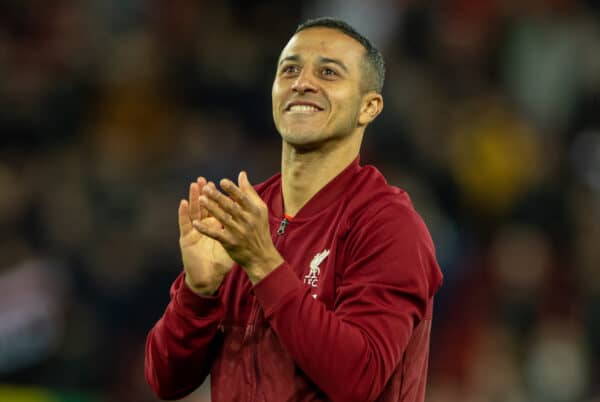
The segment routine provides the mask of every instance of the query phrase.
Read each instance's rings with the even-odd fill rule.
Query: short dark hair
[[[364,67],[364,81],[363,86],[366,91],[374,90],[379,93],[382,92],[385,76],[385,66],[383,57],[379,49],[367,38],[350,25],[342,20],[330,17],[322,17],[314,19],[310,19],[299,25],[296,30],[295,34],[308,28],[319,27],[329,28],[337,30],[349,36],[359,42],[365,48],[366,52]]]

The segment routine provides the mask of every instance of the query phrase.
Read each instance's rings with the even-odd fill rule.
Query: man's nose
[[[309,70],[303,69],[299,74],[296,79],[292,87],[292,90],[300,94],[304,94],[306,92],[317,92],[317,86],[314,81],[314,78]]]

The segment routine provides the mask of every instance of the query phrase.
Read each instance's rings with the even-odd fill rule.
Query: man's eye
[[[289,74],[292,73],[297,73],[299,70],[298,66],[294,65],[283,66],[282,72],[285,73]]]
[[[325,76],[332,77],[337,76],[337,72],[334,70],[330,68],[325,68],[322,70],[322,74]]]

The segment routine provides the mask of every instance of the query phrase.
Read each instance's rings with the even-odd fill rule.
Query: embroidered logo
[[[310,263],[310,270],[308,274],[304,277],[304,283],[309,285],[312,287],[317,287],[320,273],[320,265],[330,253],[330,249],[326,249],[321,252],[315,255]]]

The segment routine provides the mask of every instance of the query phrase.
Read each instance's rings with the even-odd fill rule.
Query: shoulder
[[[415,209],[407,192],[397,187],[388,185],[381,173],[373,167],[365,167],[366,171],[361,173],[357,181],[358,187],[353,189],[359,196],[352,195],[352,199],[347,206],[347,231],[348,249],[351,260],[361,260],[366,257],[370,258],[377,253],[386,263],[381,265],[387,267],[382,271],[390,270],[426,276],[430,291],[435,291],[441,282],[441,273],[435,257],[435,249],[432,239],[424,221]],[[411,270],[404,270],[405,266],[411,266]]]
[[[372,165],[362,167],[347,196],[347,201],[346,205],[348,217],[352,224],[361,223],[371,225],[386,222],[414,227],[424,227],[424,223],[414,207],[408,193],[399,187],[389,185],[380,171]]]

